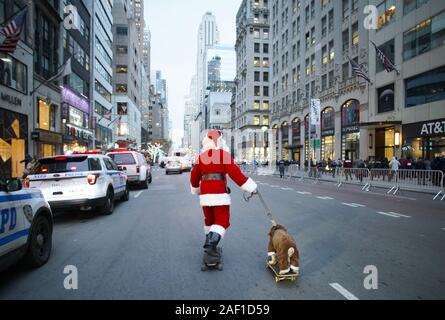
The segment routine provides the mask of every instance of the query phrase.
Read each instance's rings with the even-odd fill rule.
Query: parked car
[[[192,162],[191,160],[184,158],[180,159],[180,161],[181,167],[183,172],[186,171],[191,171],[192,167],[193,167]]]
[[[47,201],[48,201],[53,212],[57,211],[78,210],[86,211],[97,208],[104,214],[112,214],[114,209],[114,201],[119,199],[123,201],[129,201],[129,188],[127,180],[127,175],[122,171],[118,167],[110,157],[100,154],[94,154],[86,153],[84,154],[75,154],[68,156],[58,156],[39,159],[36,166],[33,171],[27,178],[26,183],[29,188],[41,190]]]
[[[49,260],[52,247],[53,217],[50,207],[40,190],[30,189],[24,189],[20,180],[16,179],[6,179],[0,178],[0,209],[1,213],[0,228],[0,270],[1,272],[22,259],[29,267],[39,267],[45,264]]]
[[[129,184],[137,184],[146,190],[152,181],[152,171],[151,167],[149,163],[147,163],[146,159],[141,153],[134,151],[130,151],[126,149],[122,149],[114,151],[105,154],[113,159],[120,169],[126,172],[128,179]]]
[[[181,165],[179,161],[174,161],[170,160],[169,162],[168,160],[165,166],[165,170],[167,175],[172,172],[174,173],[178,173],[182,174],[182,169]]]

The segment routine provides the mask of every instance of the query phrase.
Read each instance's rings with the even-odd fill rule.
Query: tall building
[[[149,29],[148,28],[144,30],[143,49],[143,63],[145,70],[145,72],[149,82],[150,83],[151,62],[151,33]]]
[[[196,68],[197,80],[197,94],[199,107],[202,108],[206,88],[207,84],[206,74],[207,64],[207,50],[218,44],[219,44],[219,31],[216,22],[216,17],[210,12],[206,12],[203,17],[198,30],[198,37],[197,60]]]
[[[267,157],[267,150],[264,146],[260,147],[255,143],[256,131],[269,126],[269,110],[272,99],[270,65],[270,19],[269,0],[257,0],[251,1],[243,0],[237,14],[236,22],[237,26],[236,53],[237,62],[236,77],[236,100],[234,120],[234,127],[238,133],[235,138],[235,156],[237,160],[249,161]]]
[[[141,120],[142,116],[140,110],[142,102],[141,94],[142,76],[141,68],[142,64],[142,52],[139,43],[139,35],[136,26],[136,22],[131,6],[132,2],[125,0],[115,0],[112,11],[113,17],[113,79],[113,108],[116,115],[115,128],[115,141],[118,145],[128,147],[139,147],[141,143]]]
[[[113,23],[112,6],[110,1],[93,0],[92,7],[94,23],[91,33],[92,48],[93,52],[91,61],[94,63],[94,69],[92,73],[92,95],[91,99],[94,109],[95,137],[95,148],[109,149],[113,147],[113,125],[112,121],[116,119],[117,115],[113,112],[112,95],[113,89],[112,85],[113,65],[113,38],[112,27]]]
[[[91,55],[92,49],[92,39],[91,35],[92,25],[91,26],[92,18],[91,1],[81,0],[69,0],[64,3],[72,5],[76,8],[78,21],[72,28],[62,28],[63,32],[62,38],[63,60],[64,63],[70,59],[72,72],[64,78],[61,95],[62,107],[63,141],[63,151],[86,151],[92,146],[93,140],[93,124],[92,122],[94,109],[91,106],[92,87],[91,82],[93,72],[92,67]],[[44,26],[39,26],[38,30],[44,29]],[[47,50],[46,43],[43,50]],[[45,24],[44,18],[42,23]]]
[[[139,48],[142,52],[143,49],[145,37],[145,30],[144,9],[144,0],[132,0],[133,10],[133,14],[135,22],[136,30],[138,37],[138,42]]]

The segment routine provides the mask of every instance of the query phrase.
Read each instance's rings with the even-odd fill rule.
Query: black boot
[[[217,233],[213,232],[209,232],[211,233],[207,234],[206,239],[204,246],[203,246],[205,250],[204,260],[205,264],[209,264],[210,265],[219,263],[221,259],[221,255],[218,249],[217,250],[217,246],[221,239],[221,236]]]

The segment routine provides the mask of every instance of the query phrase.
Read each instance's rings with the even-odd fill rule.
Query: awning
[[[360,123],[360,128],[369,128],[367,129],[383,128],[390,127],[403,124],[402,123],[402,121],[383,121],[379,122],[370,122]]]

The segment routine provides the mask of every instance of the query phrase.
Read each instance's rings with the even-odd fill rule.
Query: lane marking
[[[355,208],[362,207],[366,207],[365,205],[354,203],[346,203],[342,202],[341,204],[343,204],[343,205]]]
[[[382,196],[393,198],[406,199],[406,200],[417,201],[417,199],[415,198],[404,196],[394,195],[382,194],[376,192],[368,191],[367,194],[370,194]]]
[[[281,188],[281,190],[290,191],[294,190],[291,188]]]
[[[138,198],[143,192],[144,191],[140,191],[136,193],[134,197],[134,198]]]
[[[342,295],[348,300],[359,300],[356,296],[344,288],[344,287],[337,283],[330,283],[330,286],[340,293]]]
[[[409,216],[400,214],[393,212],[388,212],[378,211],[380,212],[376,212],[379,214],[388,216],[396,218],[402,218],[400,217],[407,218],[412,218]]]
[[[277,185],[270,185],[270,187],[275,188],[279,188],[279,186]]]
[[[310,195],[313,193],[309,192],[297,191],[298,194],[306,195]]]
[[[334,200],[334,198],[330,197],[317,196],[318,199],[325,200]]]
[[[389,213],[402,217],[407,218],[411,218],[411,216],[401,214],[393,212],[389,212]]]

